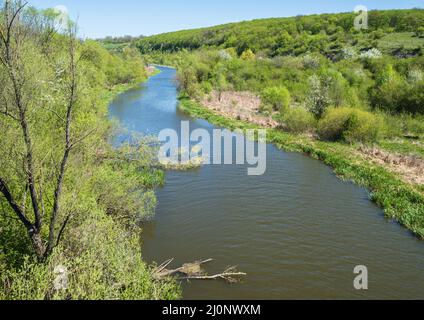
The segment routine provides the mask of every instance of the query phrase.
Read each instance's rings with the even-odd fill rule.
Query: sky
[[[352,12],[357,5],[365,5],[369,10],[376,9],[395,9],[419,7],[424,9],[424,0],[305,0],[202,0],[88,0],[28,0],[31,5],[40,8],[63,6],[67,8],[72,19],[78,21],[81,37],[98,38],[107,36],[140,35],[150,35],[173,31],[218,25],[219,24],[262,18],[277,17],[285,17],[321,13]]]

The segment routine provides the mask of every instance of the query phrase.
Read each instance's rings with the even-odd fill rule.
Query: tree
[[[309,90],[308,105],[309,109],[317,118],[321,118],[323,114],[324,114],[330,103],[329,90],[329,86],[330,80],[326,77],[323,79],[317,75],[312,75],[309,80]]]
[[[62,220],[58,218],[63,212],[61,205],[66,172],[71,151],[84,137],[76,138],[72,129],[74,112],[78,104],[78,67],[76,30],[74,26],[68,25],[64,34],[60,35],[54,30],[55,20],[51,15],[34,15],[32,10],[26,10],[27,3],[19,0],[5,1],[0,14],[0,78],[1,82],[0,103],[0,124],[4,130],[0,147],[0,156],[2,160],[0,167],[0,201],[6,201],[10,208],[26,229],[35,253],[39,259],[47,258],[59,243],[71,216],[68,212]],[[64,56],[58,56],[56,60],[52,60],[52,51],[56,49],[54,40],[55,36],[64,38],[67,46],[64,50]],[[50,135],[50,141],[55,141],[50,147],[46,145],[46,135]],[[56,99],[50,99],[54,94]]]

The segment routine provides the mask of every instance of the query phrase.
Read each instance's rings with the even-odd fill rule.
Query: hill
[[[326,14],[319,15],[301,16],[289,18],[280,18],[264,19],[227,24],[213,27],[167,33],[144,38],[136,42],[142,53],[161,52],[175,52],[184,49],[191,50],[206,47],[233,48],[240,54],[249,48],[255,53],[266,56],[289,55],[298,55],[308,52],[319,52],[328,56],[337,55],[347,45],[356,47],[362,50],[366,50],[372,47],[377,47],[389,53],[398,53],[399,49],[404,49],[411,53],[416,52],[424,46],[424,39],[420,38],[418,31],[424,24],[424,9],[412,9],[406,10],[372,11],[368,12],[369,20],[369,28],[366,32],[358,31],[354,28],[354,23],[357,13]],[[391,46],[390,41],[395,38],[395,47]]]

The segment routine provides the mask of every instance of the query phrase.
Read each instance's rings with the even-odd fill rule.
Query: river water
[[[175,258],[175,266],[201,259],[214,258],[206,268],[209,274],[222,272],[228,266],[237,265],[239,270],[248,274],[240,284],[229,285],[220,281],[183,283],[184,299],[424,299],[424,244],[395,222],[385,219],[382,210],[370,202],[367,191],[351,183],[340,181],[326,165],[300,154],[283,152],[272,145],[267,145],[267,173],[260,177],[248,177],[246,166],[210,165],[194,171],[167,173],[166,186],[157,192],[159,203],[155,219],[143,228],[143,254],[146,261],[160,263],[170,258]],[[205,121],[191,118],[177,110],[177,93],[174,69],[161,67],[161,73],[151,78],[148,82],[117,97],[110,107],[110,114],[129,130],[156,136],[165,127],[180,131],[181,121],[190,121],[191,129],[202,128],[211,131],[215,127]],[[365,291],[354,290],[354,268],[359,265],[367,266],[369,274],[369,289]]]

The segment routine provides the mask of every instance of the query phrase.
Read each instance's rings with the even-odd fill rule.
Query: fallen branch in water
[[[188,263],[179,268],[171,270],[166,269],[175,259],[169,259],[163,263],[154,270],[154,278],[159,280],[168,277],[173,276],[177,276],[181,280],[219,280],[219,279],[227,281],[229,283],[236,283],[240,281],[240,277],[246,276],[248,274],[240,272],[237,272],[236,267],[230,267],[226,269],[223,273],[214,275],[211,276],[205,273],[201,266],[214,260],[213,259],[209,259],[201,261],[197,261],[193,263]]]
[[[223,273],[211,276],[206,275],[192,276],[181,278],[183,280],[216,280],[221,279],[226,281],[229,283],[235,283],[239,282],[239,278],[243,276],[247,276],[247,274],[245,273],[240,272],[236,272],[236,267],[231,267],[224,271]]]

